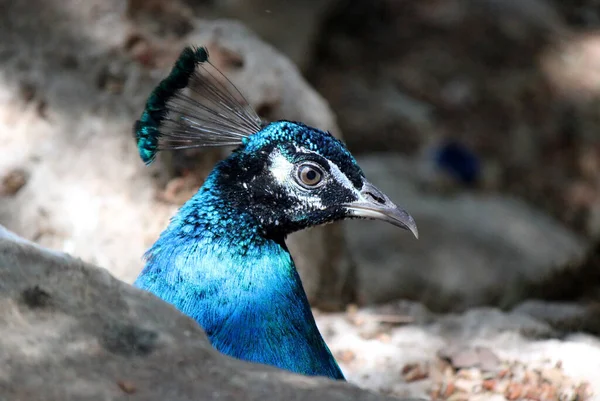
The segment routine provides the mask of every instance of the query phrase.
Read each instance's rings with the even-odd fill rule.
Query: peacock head
[[[409,214],[395,205],[388,197],[368,181],[354,158],[343,143],[328,133],[297,122],[277,121],[268,125],[258,132],[243,140],[243,144],[215,169],[214,176],[215,183],[231,204],[252,214],[269,233],[286,235],[297,230],[349,218],[364,218],[379,219],[411,231],[414,235],[418,235],[416,224]]]
[[[208,183],[229,205],[253,216],[268,234],[283,235],[305,228],[351,218],[379,219],[408,230],[418,237],[417,227],[412,217],[367,180],[357,162],[342,142],[328,133],[298,122],[281,120],[265,125],[234,86],[208,60],[208,52],[203,48],[186,48],[181,54],[169,76],[162,81],[149,98],[142,116],[135,126],[135,132],[141,157],[148,164],[159,150],[199,147],[238,145],[231,155],[217,165],[209,177]]]

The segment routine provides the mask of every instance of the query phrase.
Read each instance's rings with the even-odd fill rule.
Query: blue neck
[[[204,329],[214,347],[223,353],[244,360],[271,365],[305,375],[317,375],[344,380],[343,375],[318,330],[297,271],[282,239],[265,239],[258,223],[252,216],[228,206],[210,176],[197,194],[184,205],[146,255],[147,263],[134,285],[153,293],[197,321]]]

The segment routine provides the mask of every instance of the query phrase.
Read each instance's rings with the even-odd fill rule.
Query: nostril
[[[375,202],[382,204],[385,204],[385,199],[379,194],[377,194],[371,191],[369,191],[365,194],[372,198]]]

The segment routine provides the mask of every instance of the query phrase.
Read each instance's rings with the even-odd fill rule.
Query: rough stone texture
[[[161,37],[168,35],[176,37],[185,36],[192,28],[193,16],[208,19],[232,18],[241,22],[262,39],[287,56],[296,65],[303,71],[313,63],[314,51],[323,22],[335,0],[289,0],[282,2],[275,0],[214,0],[208,1],[186,0],[127,0],[127,15],[141,23]]]
[[[544,322],[563,332],[568,332],[585,331],[596,335],[600,335],[600,309],[598,303],[592,303],[580,302],[576,303],[572,302],[546,302],[539,300],[529,300],[523,302],[513,309],[515,313],[527,315]]]
[[[118,54],[126,27],[119,21],[121,8],[107,2],[77,7],[78,2],[40,2],[4,2],[0,25],[4,39],[0,44],[4,60],[0,75],[0,136],[3,146],[3,155],[0,159],[0,176],[4,177],[16,168],[27,172],[26,184],[15,193],[3,197],[0,203],[0,221],[18,234],[51,248],[70,252],[88,261],[108,266],[121,278],[132,281],[141,267],[141,255],[166,223],[174,207],[152,201],[155,191],[151,174],[138,159],[131,131],[133,116],[141,110],[147,91],[151,88],[152,79],[142,73],[141,69]],[[113,86],[106,86],[106,75],[110,70]],[[101,23],[88,23],[96,17]]]
[[[318,34],[323,22],[324,17],[335,0],[313,0],[287,1],[283,2],[275,0],[225,0],[213,2],[212,11],[219,16],[224,15],[241,21],[260,36],[264,40],[271,44],[287,56],[301,69],[308,67],[312,61],[313,51],[315,42],[319,40]],[[193,5],[194,1],[185,1]]]
[[[126,400],[130,399],[183,401],[188,400],[393,400],[357,388],[349,384],[294,375],[269,367],[247,363],[224,356],[210,346],[206,336],[196,323],[152,295],[113,278],[107,271],[68,256],[46,251],[2,229],[0,233],[0,399],[17,401],[34,400],[45,401]]]
[[[403,298],[419,300],[435,311],[463,310],[468,307],[485,304],[511,306],[530,296],[525,287],[525,283],[541,281],[557,269],[571,261],[583,258],[588,243],[553,219],[513,198],[499,195],[469,194],[444,195],[424,188],[419,177],[420,162],[391,155],[372,155],[358,158],[368,178],[416,219],[421,239],[416,240],[404,231],[380,222],[352,221],[347,226],[347,236],[352,254],[359,267],[360,297],[367,303]]]
[[[291,62],[236,21],[175,20],[170,28],[187,27],[179,36],[158,40],[122,1],[5,2],[0,20],[0,51],[5,61],[0,72],[0,140],[3,144],[3,156],[0,161],[0,222],[21,235],[52,248],[67,251],[88,261],[106,266],[119,278],[132,282],[142,266],[141,256],[157,237],[179,205],[193,194],[212,165],[224,152],[191,152],[165,156],[147,169],[139,159],[131,133],[132,122],[140,115],[146,98],[158,80],[165,76],[182,47],[187,44],[209,46],[214,62],[231,78],[265,119],[287,118],[300,120],[340,135],[335,119],[326,102],[308,85]],[[290,236],[289,245],[312,303],[327,308],[335,308],[353,299],[356,275],[347,255],[341,226],[333,225]],[[170,192],[182,171],[194,171],[192,182],[184,195],[164,202],[163,188]],[[149,6],[165,3],[149,2]]]

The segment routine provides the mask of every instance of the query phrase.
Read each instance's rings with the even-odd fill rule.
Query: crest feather
[[[215,67],[209,61],[208,51],[204,48],[186,47],[181,53],[168,76],[160,82],[150,95],[140,119],[135,123],[134,130],[140,156],[146,164],[151,163],[159,150],[240,145],[243,139],[259,131],[262,126],[261,120],[237,88]]]

